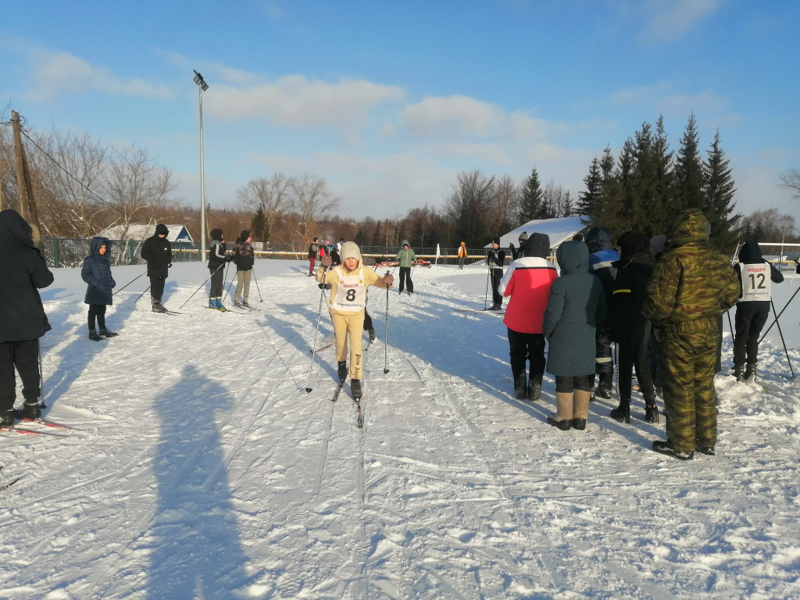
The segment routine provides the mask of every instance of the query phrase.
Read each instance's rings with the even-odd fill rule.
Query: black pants
[[[499,292],[499,285],[503,275],[503,270],[500,268],[491,268],[491,281],[493,300],[493,305],[502,305],[503,297]]]
[[[98,327],[101,331],[106,329],[105,321],[106,305],[96,304],[90,304],[88,312],[88,324],[89,330],[95,330],[95,320],[96,320]]]
[[[212,298],[222,298],[222,291],[224,280],[224,271],[221,265],[215,270],[211,269],[211,285],[209,297]]]
[[[608,329],[597,328],[596,333],[596,367],[595,372],[598,374],[613,374],[613,361],[612,342]]]
[[[15,368],[19,373],[23,386],[23,395],[26,402],[30,404],[37,403],[40,395],[39,339],[25,341],[0,343],[0,411],[7,411],[13,409],[16,396]]]
[[[162,298],[165,285],[165,278],[154,277],[150,277],[150,284],[151,298],[153,302],[160,303]]]
[[[647,404],[651,404],[655,399],[654,383],[651,376],[648,343],[638,344],[624,342],[619,344],[619,394],[621,402],[630,402],[632,393],[632,383],[631,378],[634,368],[641,392]]]
[[[578,376],[556,376],[556,393],[571,393],[576,390],[581,391],[591,391],[592,389],[594,376],[593,374]]]
[[[508,333],[510,364],[515,383],[519,376],[525,373],[528,361],[530,362],[530,380],[536,379],[541,381],[544,371],[546,362],[545,357],[545,340],[543,334],[523,333],[508,328]]]
[[[369,330],[373,329],[373,322],[365,307],[364,318],[364,323],[363,327],[365,331],[369,331]]]
[[[758,307],[745,306],[756,302],[738,304],[735,316],[735,333],[733,355],[734,353],[734,365],[739,366],[746,364],[753,365],[757,363],[757,358],[759,345],[758,343],[761,332],[769,316],[770,304],[758,302]]]
[[[413,293],[413,283],[410,275],[411,271],[411,267],[399,267],[400,275],[399,291],[403,292],[406,282],[409,293]]]

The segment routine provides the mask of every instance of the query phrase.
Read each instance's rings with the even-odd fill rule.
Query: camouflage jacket
[[[660,259],[651,277],[642,314],[652,321],[655,327],[665,328],[698,319],[715,318],[735,304],[740,292],[739,281],[728,257],[708,243],[708,223],[701,211],[697,209],[689,209],[679,215],[669,235],[671,250]]]

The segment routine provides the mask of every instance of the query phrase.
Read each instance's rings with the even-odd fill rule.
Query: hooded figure
[[[100,341],[105,338],[115,337],[119,335],[107,329],[105,321],[106,306],[113,304],[112,291],[116,284],[112,276],[110,262],[111,242],[105,237],[94,237],[90,242],[90,255],[84,259],[81,275],[83,280],[88,284],[84,302],[89,305],[88,316],[89,340]],[[98,335],[96,330],[95,320],[100,331]]]
[[[650,238],[642,233],[630,231],[619,237],[621,259],[613,263],[616,273],[610,309],[606,320],[612,340],[618,344],[619,376],[618,381],[620,401],[618,407],[612,410],[610,416],[620,422],[629,423],[632,389],[631,378],[634,368],[645,402],[645,420],[651,423],[659,422],[658,410],[655,404],[655,391],[651,374],[648,351],[651,326],[649,321],[641,314],[646,297],[649,278],[655,265],[655,259],[650,250]]]
[[[650,319],[661,341],[664,393],[667,416],[667,440],[653,442],[653,450],[684,460],[692,459],[695,450],[708,454],[714,454],[717,434],[716,399],[713,380],[719,329],[719,316],[734,304],[739,295],[739,281],[728,257],[708,243],[708,223],[700,209],[688,209],[679,215],[667,233],[671,250],[660,259],[651,276],[643,311],[644,316]]]
[[[154,235],[144,241],[141,252],[141,256],[147,263],[147,274],[150,280],[150,288],[153,312],[168,312],[162,303],[163,292],[167,275],[173,259],[170,241],[166,238],[169,232],[167,227],[162,224],[157,224]]]
[[[400,273],[399,293],[401,294],[407,286],[408,295],[413,294],[413,283],[411,279],[411,268],[416,260],[416,256],[414,252],[410,247],[408,240],[403,240],[401,249],[398,253],[396,258],[399,263]]]
[[[316,278],[323,290],[329,289],[328,307],[333,325],[336,339],[336,357],[338,365],[337,373],[342,384],[348,375],[347,358],[349,353],[350,361],[349,373],[351,380],[351,389],[354,400],[359,400],[362,396],[361,382],[363,367],[361,341],[363,331],[368,287],[372,286],[387,289],[393,284],[393,276],[389,274],[381,277],[372,269],[363,266],[363,259],[358,245],[353,242],[344,242],[341,252],[341,264],[331,268],[332,261],[330,256],[321,257],[322,266],[317,270]]]
[[[598,277],[603,285],[606,306],[610,306],[614,282],[615,270],[613,264],[621,258],[613,247],[611,231],[608,227],[594,226],[587,232],[585,241],[590,253],[589,263],[591,273]],[[599,375],[599,383],[594,393],[597,397],[610,399],[613,379],[613,355],[610,334],[606,323],[600,322],[596,331],[595,349],[596,357],[595,373]]]
[[[597,325],[604,318],[606,310],[605,297],[602,284],[598,278],[589,273],[589,252],[585,242],[569,241],[560,245],[557,251],[557,261],[561,271],[560,276],[552,284],[543,322],[543,332],[550,344],[546,370],[556,377],[557,416],[547,421],[562,430],[571,428],[585,429],[595,362],[594,342]]]
[[[762,257],[759,245],[753,241],[746,241],[740,250],[738,256],[739,262],[733,266],[741,284],[741,292],[735,316],[734,359],[734,373],[738,382],[750,381],[755,379],[760,333],[768,318],[771,305],[771,283],[783,283],[784,277],[780,271]]]
[[[22,411],[22,418],[35,419],[42,415],[38,405],[40,393],[39,338],[51,329],[45,313],[38,290],[51,285],[54,279],[38,249],[34,246],[31,236],[32,230],[26,221],[13,209],[0,211],[0,304],[0,427],[11,427],[14,423],[15,415],[13,409],[16,397],[16,370],[22,381],[22,392],[25,402]]]
[[[239,238],[239,242],[233,247],[233,261],[237,268],[237,284],[234,299],[234,306],[238,306],[249,307],[248,302],[250,285],[255,256],[253,247],[250,241],[251,235],[250,231],[246,230],[242,230]]]
[[[459,248],[457,253],[458,261],[458,266],[460,270],[463,269],[468,253],[466,245],[464,241],[462,241]]]
[[[510,361],[516,398],[537,401],[541,398],[541,387],[545,366],[545,343],[542,326],[551,286],[558,276],[555,266],[547,259],[550,249],[549,237],[545,234],[534,233],[520,249],[522,256],[513,261],[499,283],[498,291],[510,300],[503,320],[508,329]],[[526,371],[528,360],[530,364],[529,375]]]

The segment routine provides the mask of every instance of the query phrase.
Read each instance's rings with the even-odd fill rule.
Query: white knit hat
[[[343,244],[340,254],[340,256],[342,263],[348,258],[354,258],[358,260],[360,266],[363,262],[362,256],[358,246],[355,242],[349,241]]]

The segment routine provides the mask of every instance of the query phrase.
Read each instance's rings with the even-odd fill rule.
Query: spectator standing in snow
[[[234,300],[234,306],[248,306],[249,291],[254,263],[254,250],[252,244],[252,236],[249,231],[243,230],[240,235],[239,242],[234,246],[233,253],[233,261],[237,268],[237,283]]]
[[[516,260],[522,256],[523,256],[522,249],[528,239],[528,235],[526,231],[523,231],[518,237],[518,244],[519,250],[516,250],[512,242],[509,246],[512,256],[512,260]]]
[[[620,259],[618,252],[613,248],[611,232],[607,227],[596,226],[591,228],[587,233],[585,242],[591,254],[589,262],[591,271],[600,280],[603,285],[606,306],[610,306],[613,289],[614,273],[613,262]],[[599,322],[596,331],[596,361],[595,372],[599,377],[599,382],[594,391],[594,396],[610,400],[613,383],[613,358],[612,343],[607,323]]]
[[[119,334],[107,329],[105,320],[106,306],[113,304],[112,291],[116,284],[112,276],[110,263],[111,243],[106,237],[94,237],[90,242],[90,255],[84,259],[81,273],[83,281],[87,283],[85,303],[89,305],[88,318],[89,339],[93,341],[100,341],[106,338],[115,337]],[[99,327],[99,334],[95,327]]]
[[[233,257],[226,256],[226,252],[224,240],[224,231],[218,228],[211,231],[210,234],[212,241],[209,248],[209,256],[208,267],[211,274],[210,278],[211,282],[209,297],[209,307],[223,312],[227,310],[222,303],[222,298],[224,279],[224,274],[223,265],[227,262],[231,261]]]
[[[34,245],[29,224],[13,209],[0,210],[0,317],[0,428],[10,428],[15,422],[14,404],[16,397],[16,369],[21,377],[24,402],[20,417],[27,419],[38,419],[41,415],[39,403],[41,375],[39,360],[39,340],[51,327],[46,317],[38,290],[51,285],[54,279],[38,249]]]
[[[459,271],[463,269],[468,253],[466,245],[464,241],[462,241],[458,250],[457,257],[458,255],[458,265]]]
[[[162,299],[165,283],[173,258],[170,243],[167,239],[169,231],[165,225],[157,224],[155,234],[146,240],[142,247],[141,256],[147,263],[147,274],[150,280],[152,311],[163,313],[168,311],[162,304]]]
[[[381,277],[373,270],[364,266],[359,247],[353,242],[346,242],[343,246],[341,254],[342,264],[331,268],[331,259],[328,255],[321,259],[322,266],[317,271],[316,278],[325,289],[330,289],[328,305],[335,333],[336,357],[338,363],[337,374],[342,382],[347,378],[348,337],[350,362],[349,373],[354,400],[362,397],[361,383],[363,366],[361,341],[364,326],[367,292],[369,285],[385,289],[391,287],[394,277],[390,274]]]
[[[540,400],[542,380],[545,368],[545,342],[542,326],[551,286],[558,274],[554,265],[546,259],[550,249],[549,235],[534,233],[520,249],[520,257],[512,263],[499,283],[499,292],[510,298],[504,319],[508,332],[510,362],[516,399]],[[530,366],[528,376],[528,362]]]
[[[738,257],[739,261],[734,267],[741,285],[741,291],[735,316],[735,332],[733,352],[734,356],[734,371],[737,382],[748,381],[755,377],[760,333],[768,318],[771,305],[771,283],[781,283],[784,279],[783,274],[763,258],[758,243],[751,241],[746,241],[740,250]]]
[[[543,332],[549,344],[546,370],[556,377],[557,416],[548,418],[548,423],[561,430],[574,429],[585,430],[595,368],[595,350],[594,343],[597,324],[603,320],[606,310],[605,295],[601,281],[589,272],[589,252],[585,242],[569,241],[559,245],[556,256],[561,275],[552,283],[543,322]]]
[[[487,263],[489,267],[493,300],[493,303],[489,310],[502,310],[503,297],[499,289],[499,285],[503,275],[503,270],[505,258],[505,251],[499,248],[500,242],[500,238],[495,237],[492,241],[492,246],[487,255]]]
[[[308,252],[309,270],[308,275],[313,276],[317,258],[319,250],[319,245],[317,244],[318,238],[314,237],[309,247]]]
[[[620,422],[629,423],[632,391],[632,374],[634,369],[645,403],[645,421],[652,423],[658,422],[659,414],[655,402],[655,391],[651,375],[648,350],[651,325],[641,312],[647,295],[647,285],[656,261],[650,250],[650,240],[644,233],[629,231],[621,236],[618,241],[620,247],[621,259],[613,263],[616,273],[611,304],[606,321],[610,331],[610,336],[619,349],[619,405],[611,411],[610,416]]]
[[[406,286],[409,295],[413,294],[413,283],[411,279],[411,267],[416,260],[416,256],[414,252],[410,247],[408,240],[402,240],[402,248],[398,253],[396,258],[399,263],[400,276],[399,291],[401,295]]]
[[[665,441],[653,441],[653,450],[684,460],[692,459],[696,450],[704,454],[714,455],[717,438],[717,420],[714,384],[717,339],[719,335],[718,316],[736,303],[740,289],[738,279],[728,257],[708,243],[709,224],[700,209],[688,209],[679,214],[667,234],[671,250],[658,262],[649,282],[643,313],[650,320],[661,343],[662,364],[664,371],[664,397],[667,417]]]

